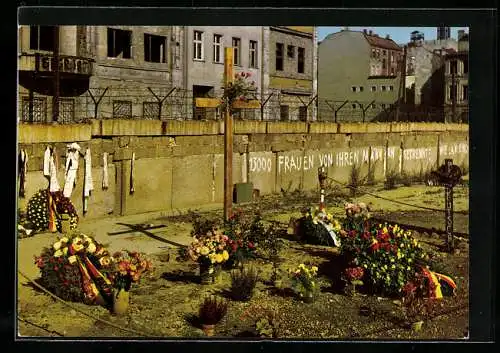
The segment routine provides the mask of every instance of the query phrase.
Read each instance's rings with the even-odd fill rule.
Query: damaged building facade
[[[235,117],[243,119],[272,119],[296,120],[314,117],[314,106],[311,102],[315,95],[315,27],[292,27],[285,29],[278,27],[197,26],[19,26],[18,64],[19,70],[18,121],[33,122],[75,122],[93,118],[104,119],[190,119],[207,120],[220,118],[219,108],[196,108],[195,99],[199,97],[218,97],[223,93],[224,47],[230,46],[234,48],[234,72],[250,72],[256,84],[255,98],[267,103],[260,109],[247,109],[236,112]],[[282,70],[275,70],[275,45],[281,41],[286,46],[298,46],[284,59]],[[307,109],[287,108],[297,112],[285,118],[279,111],[286,111],[283,97],[292,97],[295,105],[303,106],[307,105]]]

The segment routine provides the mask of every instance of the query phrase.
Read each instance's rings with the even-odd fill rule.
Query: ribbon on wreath
[[[57,212],[56,203],[53,197],[52,198],[52,193],[48,190],[47,189],[48,207],[48,214],[49,218],[48,223],[48,230],[51,232],[56,232],[57,230],[57,219],[58,215]]]
[[[449,277],[445,275],[434,272],[422,266],[422,272],[424,276],[428,279],[429,286],[429,290],[428,297],[434,299],[443,299],[443,294],[448,296],[453,295],[456,288],[457,287],[454,281]]]

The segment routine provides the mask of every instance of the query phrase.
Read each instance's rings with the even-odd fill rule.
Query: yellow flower
[[[395,261],[394,258],[391,258],[390,261],[392,263]]]
[[[408,271],[411,270],[410,266],[407,266],[407,269]]]
[[[314,224],[318,224],[318,222],[316,218],[314,218],[313,221]]]
[[[82,242],[82,239],[79,237],[74,237],[72,243],[75,244],[73,243],[78,243]]]
[[[387,227],[383,227],[382,231],[385,233],[389,232],[388,231]]]
[[[229,259],[229,255],[227,251],[225,249],[222,254],[224,261],[227,261]]]
[[[387,270],[387,268],[388,268],[386,264],[385,266],[384,264],[383,269]]]
[[[299,268],[305,269],[305,266],[302,262],[299,266]]]
[[[77,259],[75,255],[68,257],[68,260],[70,264],[72,264],[78,261],[77,260]]]
[[[319,268],[315,266],[311,266],[313,267],[311,268],[313,272],[316,272],[318,269]]]
[[[109,257],[108,256],[104,256],[106,257],[103,257],[99,259],[99,263],[103,266],[105,266],[109,265],[111,261]]]
[[[393,264],[391,267],[391,269],[395,269],[395,265]]]
[[[61,243],[66,243],[70,240],[66,237],[62,237],[60,240]]]
[[[75,244],[75,243],[72,244],[73,250],[77,252],[82,250],[84,247],[84,245],[80,243]]]
[[[59,250],[61,246],[62,245],[60,241],[59,241],[53,244],[54,251],[55,250]]]
[[[63,252],[61,250],[58,250],[54,253],[54,257],[59,257],[63,255]]]
[[[94,253],[96,251],[96,247],[94,243],[90,243],[87,248],[87,251],[90,253]]]
[[[220,254],[216,254],[215,257],[215,259],[217,263],[220,263],[224,261],[223,255],[219,253]]]
[[[363,267],[366,268],[368,267],[367,264],[363,264]]]
[[[200,250],[200,254],[203,255],[208,255],[209,251],[209,249],[205,246],[203,246]]]
[[[62,248],[62,251],[64,255],[67,255],[68,251],[68,249],[69,248],[66,247]]]

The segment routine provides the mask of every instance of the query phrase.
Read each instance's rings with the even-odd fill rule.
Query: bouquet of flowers
[[[75,208],[70,199],[64,196],[61,191],[51,192],[47,189],[41,189],[28,201],[27,208],[27,219],[35,228],[35,230],[45,230],[47,229],[61,232],[62,228],[60,217],[64,214],[69,215],[70,225],[70,229],[76,229],[79,219]]]
[[[224,225],[224,235],[227,236],[227,249],[231,263],[241,262],[249,258],[254,258],[256,255],[256,245],[255,241],[263,241],[265,230],[261,222],[261,219],[259,215],[255,217],[249,217],[243,214],[242,210],[237,210]]]
[[[223,263],[229,259],[229,254],[226,249],[228,245],[228,237],[219,230],[215,229],[207,232],[207,234],[203,236],[195,236],[193,241],[188,248],[188,255],[192,260],[204,265],[210,266]]]
[[[152,263],[143,254],[133,251],[123,250],[114,253],[112,257],[112,264],[106,271],[109,279],[113,283],[113,287],[117,289],[122,289],[129,291],[132,283],[138,283],[144,274],[152,270]]]
[[[303,210],[303,217],[299,219],[299,229],[300,237],[305,241],[312,244],[327,245],[332,246],[330,245],[340,246],[340,241],[338,234],[341,229],[341,224],[329,213],[323,208],[316,207],[315,209],[310,208]]]
[[[232,103],[238,99],[242,101],[248,101],[250,92],[254,92],[256,89],[255,81],[251,81],[247,80],[251,77],[251,72],[242,72],[235,75],[234,81],[225,87],[223,96],[222,101],[221,109],[225,110],[228,106],[232,114],[233,110]]]
[[[352,294],[356,293],[356,286],[359,285],[363,285],[362,279],[363,279],[365,273],[364,272],[364,268],[362,267],[349,267],[344,270],[343,277],[344,281],[345,281],[351,286]]]
[[[307,266],[301,263],[295,270],[291,271],[292,276],[291,278],[293,287],[298,294],[301,298],[309,297],[313,297],[319,289],[316,279],[318,268],[315,266]]]
[[[104,246],[95,241],[93,237],[78,233],[71,233],[66,236],[59,238],[52,246],[44,248],[40,256],[35,256],[35,263],[41,272],[40,283],[62,299],[70,301],[82,301],[90,304],[102,302],[111,292],[111,282],[103,273],[112,264],[112,259]]]

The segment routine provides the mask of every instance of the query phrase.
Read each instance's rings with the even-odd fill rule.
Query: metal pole
[[[59,113],[59,107],[60,85],[60,72],[59,67],[60,69],[59,54],[59,26],[55,26],[54,33],[54,50],[53,54],[55,66],[54,71],[54,90],[52,106],[53,117],[52,121],[58,121]]]
[[[322,166],[318,168],[318,175],[320,186],[320,201],[319,206],[320,210],[322,210],[326,208],[325,199],[325,181],[327,177],[327,173],[325,168],[326,167]]]
[[[447,239],[447,248],[448,252],[452,252],[454,248],[453,229],[453,185],[448,182],[445,185],[445,227]],[[448,177],[451,173],[451,168],[453,164],[453,159],[445,159],[445,172]]]
[[[452,121],[450,122],[454,123],[456,120],[456,102],[457,96],[456,98],[457,93],[456,82],[456,76],[455,71],[452,71],[452,90],[451,94],[452,98]]]
[[[233,190],[232,175],[233,139],[233,123],[229,106],[226,106],[224,121],[224,196],[224,217],[226,221],[231,217],[232,213]],[[233,80],[233,47],[225,47],[224,64],[224,84],[226,88]]]

